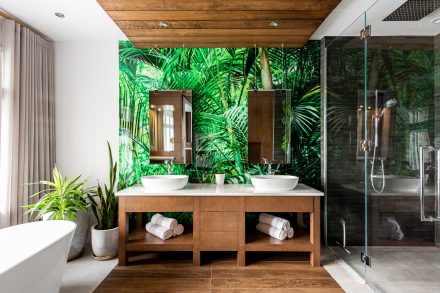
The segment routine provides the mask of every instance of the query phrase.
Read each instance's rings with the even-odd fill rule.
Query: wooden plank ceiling
[[[212,47],[216,48],[227,47],[278,47],[302,47],[333,9],[339,4],[340,0],[96,0],[133,43],[140,48],[158,47],[163,48],[186,47]]]

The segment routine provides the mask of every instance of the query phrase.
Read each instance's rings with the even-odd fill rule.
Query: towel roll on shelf
[[[183,234],[184,230],[184,226],[181,224],[179,224],[175,227],[177,228],[172,229],[173,235],[174,236],[179,236]]]
[[[290,227],[290,223],[288,220],[278,217],[265,213],[261,213],[259,216],[259,222],[262,223],[263,223],[276,228],[280,230],[285,230],[287,231]]]
[[[294,230],[291,226],[287,231],[287,238],[293,238],[294,234]]]
[[[155,223],[150,222],[148,223],[147,223],[145,227],[148,232],[162,239],[162,240],[166,240],[172,237],[173,236],[173,232],[172,230],[162,226]]]
[[[162,215],[158,213],[156,214],[154,214],[151,219],[151,222],[156,224],[167,228],[172,230],[175,229],[178,224],[177,220],[172,218],[165,217]]]
[[[285,230],[279,229],[277,228],[264,223],[260,223],[256,225],[256,229],[261,232],[266,234],[277,239],[281,240],[285,240],[287,237],[288,232]]]

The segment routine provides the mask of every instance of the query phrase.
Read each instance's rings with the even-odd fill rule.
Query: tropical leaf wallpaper
[[[249,183],[250,175],[264,173],[264,165],[252,165],[247,163],[247,91],[253,89],[292,89],[291,118],[291,150],[292,164],[275,166],[280,174],[294,174],[300,177],[301,181],[313,186],[319,186],[320,174],[320,88],[319,84],[320,46],[319,41],[311,41],[302,48],[275,48],[265,49],[244,48],[210,49],[206,48],[144,49],[136,49],[132,43],[123,41],[119,45],[120,130],[119,149],[120,178],[129,176],[129,185],[139,183],[142,175],[165,174],[168,169],[162,164],[149,164],[149,90],[193,90],[193,134],[198,137],[196,151],[192,154],[197,157],[199,152],[203,152],[203,159],[193,159],[193,165],[174,165],[174,174],[189,174],[192,182],[214,182],[214,174],[219,171],[226,174],[226,182],[231,183]]]

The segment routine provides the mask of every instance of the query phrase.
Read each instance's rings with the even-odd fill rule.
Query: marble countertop
[[[184,189],[172,191],[157,191],[147,190],[143,185],[135,185],[120,191],[115,194],[118,196],[323,196],[324,193],[308,186],[304,184],[299,184],[291,191],[272,192],[262,191],[258,191],[250,184],[226,184],[222,186],[218,186],[215,184],[193,184],[189,183]]]

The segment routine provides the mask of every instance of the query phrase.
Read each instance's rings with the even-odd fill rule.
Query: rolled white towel
[[[267,224],[278,229],[283,230],[288,230],[290,227],[290,223],[288,220],[278,217],[265,213],[260,213],[259,218],[259,222],[262,223]]]
[[[184,226],[182,224],[178,224],[175,229],[171,230],[173,231],[173,236],[178,236],[183,234],[184,230]]]
[[[164,217],[163,215],[156,213],[158,214],[154,214],[151,219],[151,222],[167,228],[173,230],[171,229],[175,229],[178,224],[177,220],[172,218]]]
[[[145,227],[148,232],[162,239],[162,240],[166,240],[172,237],[173,236],[173,232],[172,230],[154,223],[150,222],[148,222]]]
[[[263,223],[260,223],[256,225],[256,229],[259,231],[277,239],[281,240],[285,240],[287,236],[287,231],[285,230],[278,229],[267,224]]]
[[[294,230],[291,226],[287,231],[287,238],[293,238],[294,234]]]

